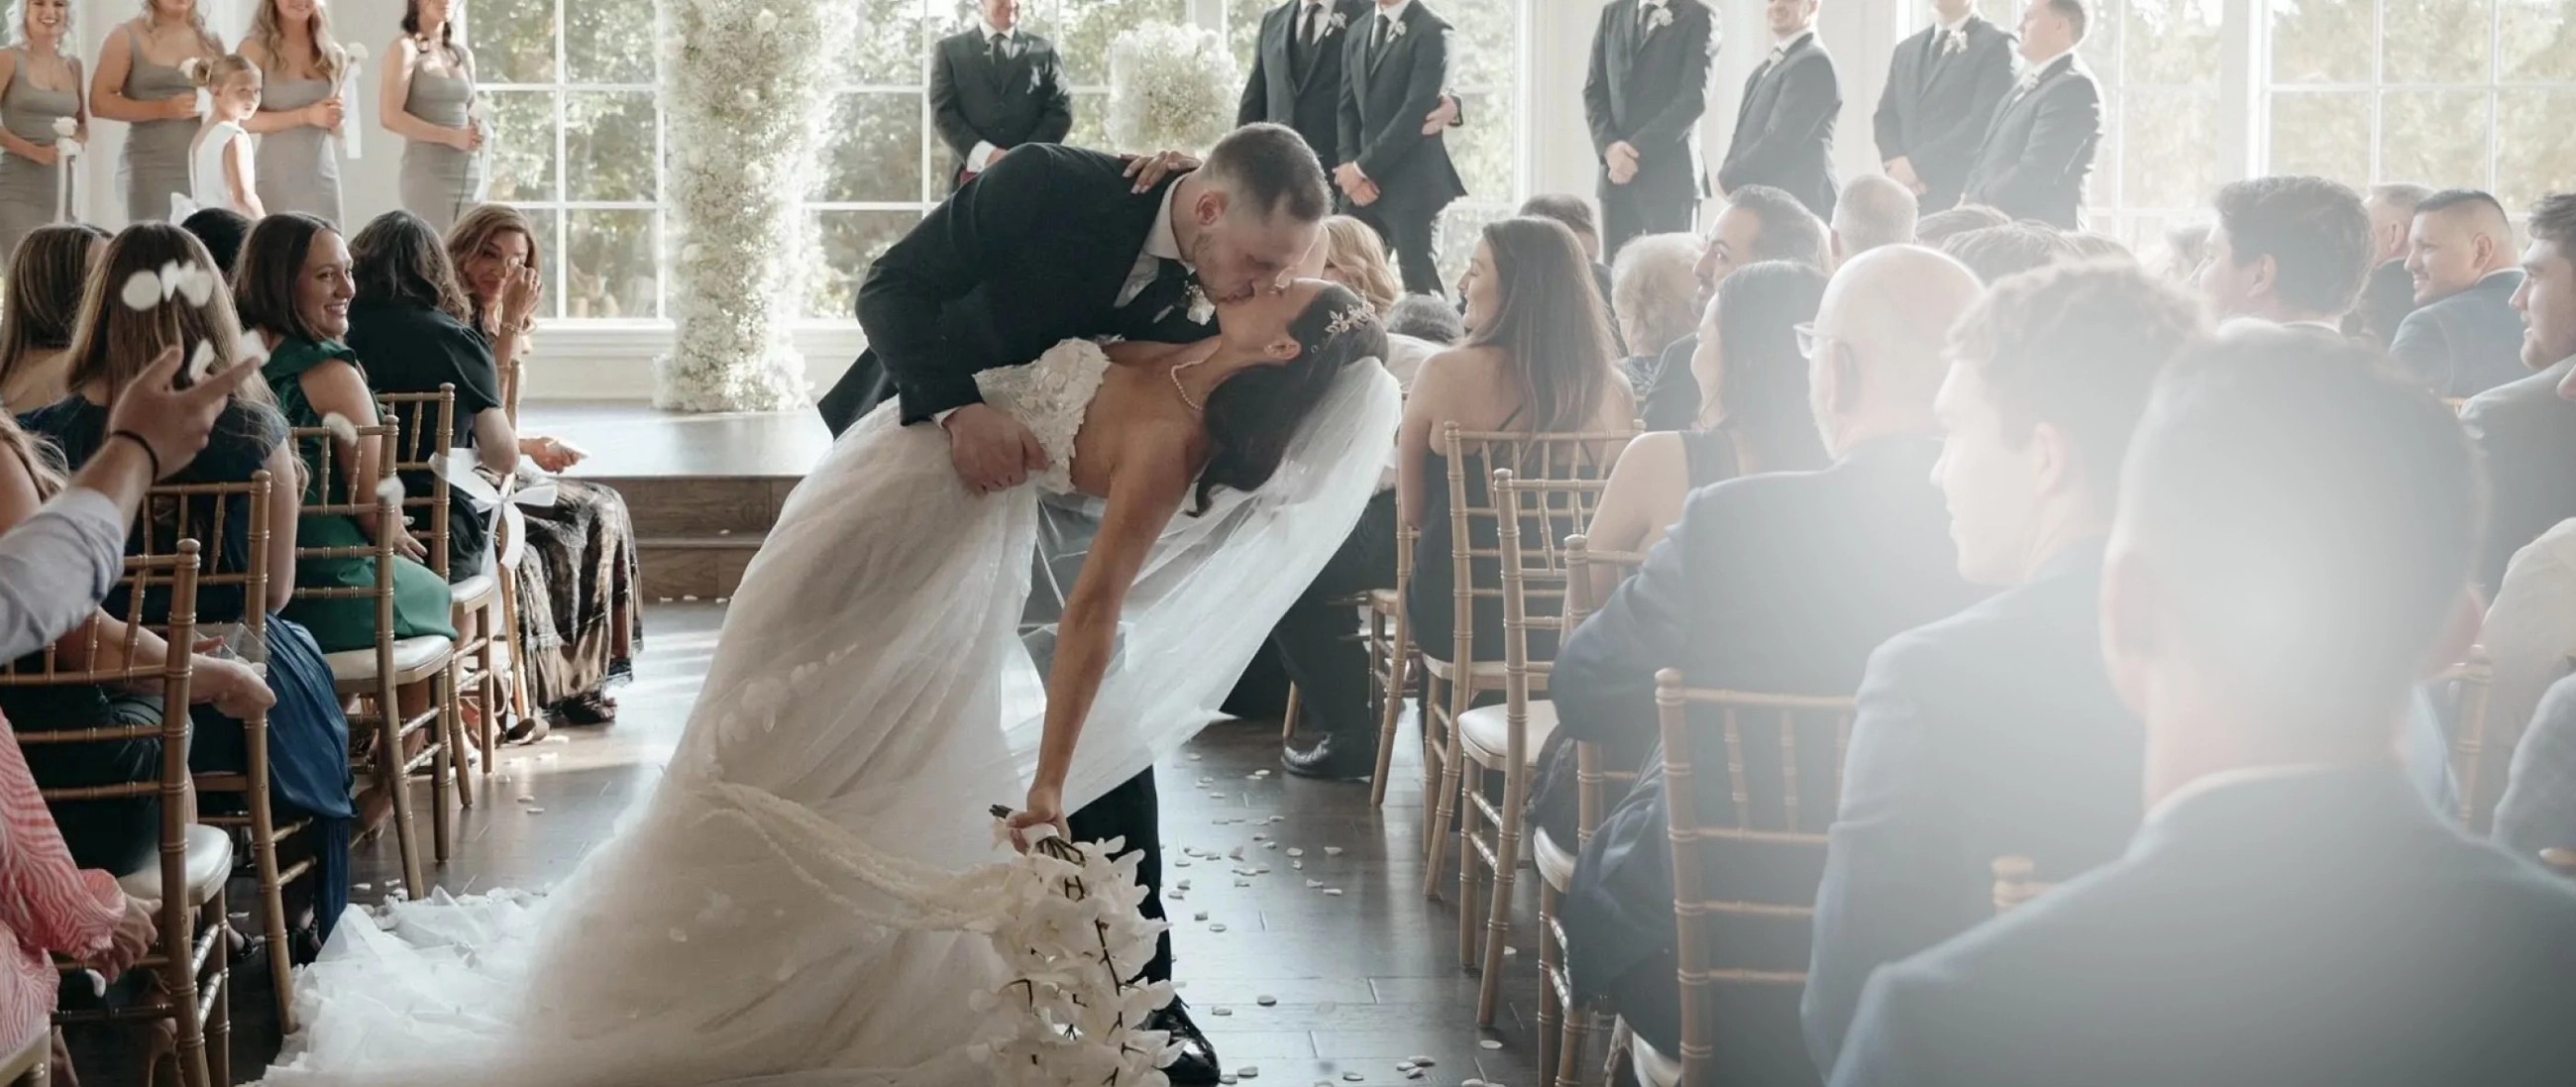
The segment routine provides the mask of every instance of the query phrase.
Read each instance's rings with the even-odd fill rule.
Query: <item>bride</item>
[[[1301,279],[1284,292],[1221,305],[1221,335],[1193,345],[1065,341],[1031,364],[978,374],[982,395],[1035,432],[1051,465],[1029,486],[980,498],[961,486],[938,428],[900,426],[890,403],[851,429],[791,497],[735,597],[699,700],[659,789],[550,896],[437,897],[347,922],[298,985],[299,1032],[265,1082],[281,1085],[697,1085],[949,1087],[988,1079],[967,1057],[969,995],[1007,977],[985,937],[958,931],[977,918],[970,872],[1009,857],[986,807],[1024,790],[1018,826],[1049,822],[1143,770],[1201,727],[1274,622],[1350,530],[1372,490],[1399,412],[1396,384],[1377,363],[1386,341],[1361,300],[1338,285]],[[1041,527],[1041,493],[1096,504],[1098,531],[1068,596],[1044,681],[1018,633]]]

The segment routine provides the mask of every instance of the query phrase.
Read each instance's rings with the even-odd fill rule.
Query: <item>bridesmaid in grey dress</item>
[[[268,213],[297,212],[311,215],[338,227],[342,221],[338,132],[345,118],[339,83],[349,69],[346,54],[331,36],[327,9],[320,0],[260,0],[248,34],[239,51],[266,74],[260,107],[244,127],[260,137],[255,161],[258,195]]]
[[[189,156],[202,108],[194,84],[180,69],[189,57],[212,59],[223,54],[222,43],[206,30],[194,0],[146,0],[145,13],[107,38],[93,81],[90,97],[99,116],[130,123],[118,171],[118,184],[126,196],[128,222],[161,221],[170,217],[172,193],[190,193]]]
[[[85,131],[86,121],[78,62],[59,51],[70,22],[70,0],[28,0],[19,32],[23,43],[0,52],[0,153],[0,209],[0,262],[13,256],[19,244],[32,230],[56,220],[60,205],[60,173],[56,164],[57,122],[68,117]]]
[[[401,205],[443,234],[465,210],[481,200],[485,132],[471,114],[475,91],[471,52],[453,42],[449,0],[408,0],[402,27],[406,35],[390,48],[380,98],[382,127],[406,141],[399,180]]]

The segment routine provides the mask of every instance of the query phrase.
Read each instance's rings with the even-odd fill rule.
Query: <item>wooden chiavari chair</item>
[[[249,547],[240,568],[231,568],[219,545],[206,553],[196,582],[201,600],[214,590],[237,590],[241,599],[240,655],[263,672],[266,666],[272,477],[263,470],[242,483],[165,485],[151,490],[137,536],[143,558],[176,553],[181,541],[226,540],[237,516]],[[292,966],[284,902],[285,887],[312,874],[317,866],[310,857],[282,867],[278,848],[313,825],[309,817],[281,823],[275,818],[271,798],[268,713],[265,707],[242,721],[245,753],[242,771],[195,774],[193,786],[200,797],[237,795],[241,811],[200,810],[199,822],[243,834],[248,849],[236,849],[236,876],[253,881],[258,889],[261,927],[268,943],[275,1009],[282,1031],[294,1030]],[[200,636],[208,633],[208,624],[199,623]]]
[[[1553,703],[1539,697],[1552,662],[1533,650],[1531,632],[1542,630],[1562,635],[1568,562],[1562,541],[1580,533],[1589,525],[1606,483],[1600,479],[1521,479],[1510,468],[1495,469],[1490,488],[1498,507],[1499,570],[1504,618],[1504,702],[1465,710],[1458,716],[1456,744],[1461,775],[1459,822],[1461,840],[1459,946],[1462,965],[1481,968],[1477,1025],[1490,1027],[1497,1010],[1503,958],[1510,927],[1513,891],[1524,844],[1524,813],[1538,754],[1557,725]],[[1501,778],[1499,791],[1487,789],[1496,774]]]
[[[1609,787],[1634,784],[1636,772],[1607,770],[1598,744],[1578,740],[1573,744],[1577,763],[1578,806],[1577,841],[1572,851],[1560,846],[1543,827],[1532,836],[1532,853],[1540,879],[1540,951],[1541,999],[1538,1021],[1541,1049],[1540,1068],[1546,1087],[1569,1087],[1581,1081],[1580,1069],[1596,1011],[1573,995],[1560,910],[1583,845],[1587,845],[1606,811]],[[1564,629],[1569,633],[1601,606],[1603,596],[1592,591],[1593,568],[1617,572],[1621,579],[1645,561],[1642,552],[1593,551],[1586,536],[1574,535],[1565,540],[1567,585]]]
[[[2447,697],[2451,728],[2450,760],[2461,823],[2473,834],[2482,837],[2490,831],[2493,814],[2507,783],[2507,771],[2516,737],[2496,734],[2488,710],[2493,674],[2482,649],[2473,647],[2469,658],[2445,671],[2435,682]]]
[[[2555,874],[2576,880],[2576,849],[2552,847],[2543,849],[2539,852],[2538,857],[2543,866]]]
[[[1521,478],[1553,480],[1606,479],[1616,458],[1634,434],[1633,430],[1549,433],[1470,431],[1451,423],[1443,427],[1450,506],[1454,641],[1444,658],[1438,647],[1418,646],[1425,683],[1422,718],[1426,804],[1433,810],[1426,824],[1424,894],[1436,898],[1465,777],[1457,721],[1482,696],[1504,694],[1507,668],[1503,660],[1478,661],[1474,633],[1478,601],[1501,603],[1500,546],[1477,541],[1500,536],[1500,507],[1489,486],[1469,487],[1467,466],[1471,461],[1487,472],[1506,468]]]
[[[374,583],[363,587],[299,586],[293,595],[297,600],[364,599],[374,604],[376,638],[373,647],[325,654],[339,696],[357,700],[350,714],[353,768],[387,793],[408,894],[426,893],[425,867],[419,854],[407,785],[411,774],[427,770],[432,788],[433,859],[444,864],[450,848],[448,810],[448,752],[443,731],[452,642],[437,636],[396,639],[394,595],[395,538],[406,531],[398,502],[377,492],[395,438],[392,424],[380,423],[352,428],[355,443],[383,451],[373,478],[346,479],[335,487],[332,476],[354,474],[343,469],[330,428],[294,428],[289,435],[299,450],[318,443],[324,455],[304,460],[319,467],[309,494],[321,497],[303,504],[303,516],[344,516],[377,525],[371,544],[341,547],[297,546],[297,561],[360,558],[374,559]],[[426,710],[407,712],[401,697],[408,690]],[[363,732],[371,738],[362,753],[357,742]],[[421,747],[417,755],[408,752],[416,736]]]
[[[388,473],[426,474],[430,482],[425,494],[404,493],[401,502],[406,522],[427,525],[428,567],[450,586],[451,620],[458,634],[451,656],[441,727],[461,808],[475,807],[473,775],[467,764],[469,746],[463,723],[463,703],[476,703],[480,717],[473,739],[485,773],[493,768],[494,717],[499,707],[497,647],[493,635],[498,619],[498,577],[488,574],[454,579],[451,462],[454,447],[454,386],[443,384],[432,393],[377,393],[379,416],[394,425],[396,450]],[[479,666],[469,685],[464,668],[470,660]]]
[[[110,725],[17,721],[16,739],[23,750],[159,740],[158,772],[148,781],[82,786],[38,786],[48,805],[155,797],[159,803],[156,861],[117,879],[128,896],[159,903],[156,944],[133,968],[154,971],[155,986],[140,1002],[121,1007],[56,1012],[57,1025],[166,1020],[172,1024],[178,1081],[196,1087],[229,1083],[229,1004],[225,985],[230,949],[226,934],[225,884],[232,870],[232,841],[226,831],[192,823],[188,751],[199,544],[184,539],[171,554],[125,560],[124,635],[112,640],[97,622],[70,636],[82,642],[84,667],[64,660],[61,641],[43,651],[36,667],[0,669],[0,687],[124,686],[157,688],[164,702],[159,724]],[[164,632],[168,651],[156,660],[143,656],[141,634],[156,626]],[[146,624],[146,599],[167,602],[167,623]],[[83,985],[84,965],[60,962],[68,984]],[[110,644],[121,652],[122,666],[101,663]]]
[[[1722,989],[1737,996],[1729,1010],[1764,1020],[1749,1034],[1772,1037],[1802,1052],[1796,1007],[1803,988],[1813,914],[1854,714],[1851,698],[1756,694],[1686,687],[1678,669],[1657,673],[1657,700],[1664,751],[1665,794],[1673,856],[1681,1042],[1679,1055],[1660,1054],[1639,1037],[1634,1048],[1640,1076],[1653,1084],[1711,1084]],[[1703,791],[1702,779],[1711,769],[1723,774],[1715,794]],[[1708,795],[1723,796],[1722,812],[1701,811]]]

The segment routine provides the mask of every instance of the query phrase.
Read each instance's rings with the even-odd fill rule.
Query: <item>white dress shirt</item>
[[[1115,298],[1116,306],[1122,308],[1132,303],[1141,292],[1157,278],[1163,261],[1177,261],[1190,268],[1181,252],[1173,222],[1173,206],[1181,185],[1176,181],[1167,186],[1160,208],[1128,277]]]
[[[126,526],[115,504],[97,491],[75,487],[62,491],[33,515],[0,537],[0,662],[36,651],[75,628],[88,617],[121,577]]]
[[[988,141],[979,141],[969,154],[966,163],[968,172],[978,174],[985,171],[994,155],[999,149]],[[1014,45],[1021,45],[1019,32],[1016,27],[1009,30],[999,30],[986,21],[979,19],[978,24],[983,42],[988,46],[997,35]]]
[[[2488,704],[2488,733],[2493,743],[2518,734],[2527,726],[2546,689],[2570,671],[2570,652],[2576,652],[2576,518],[2560,523],[2515,553],[2500,583],[2480,638],[2493,673]]]

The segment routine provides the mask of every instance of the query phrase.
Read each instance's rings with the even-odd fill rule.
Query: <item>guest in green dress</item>
[[[374,399],[353,352],[342,343],[353,290],[348,252],[338,233],[316,217],[286,212],[260,220],[245,243],[235,288],[243,325],[261,338],[271,352],[263,374],[290,426],[319,427],[333,414],[363,426],[377,423]],[[423,547],[406,532],[396,543],[394,582],[396,637],[455,636],[448,585],[419,560]],[[308,628],[326,653],[372,647],[376,636],[374,603],[366,598],[298,599],[281,614]],[[375,478],[378,449],[353,450],[334,441],[330,494],[321,493],[321,444],[308,442],[298,448],[306,474],[305,506],[349,502],[347,480]],[[304,547],[364,546],[373,543],[374,521],[309,513],[299,519],[298,536]],[[296,573],[298,587],[364,587],[374,584],[376,572],[372,558],[299,560]]]

